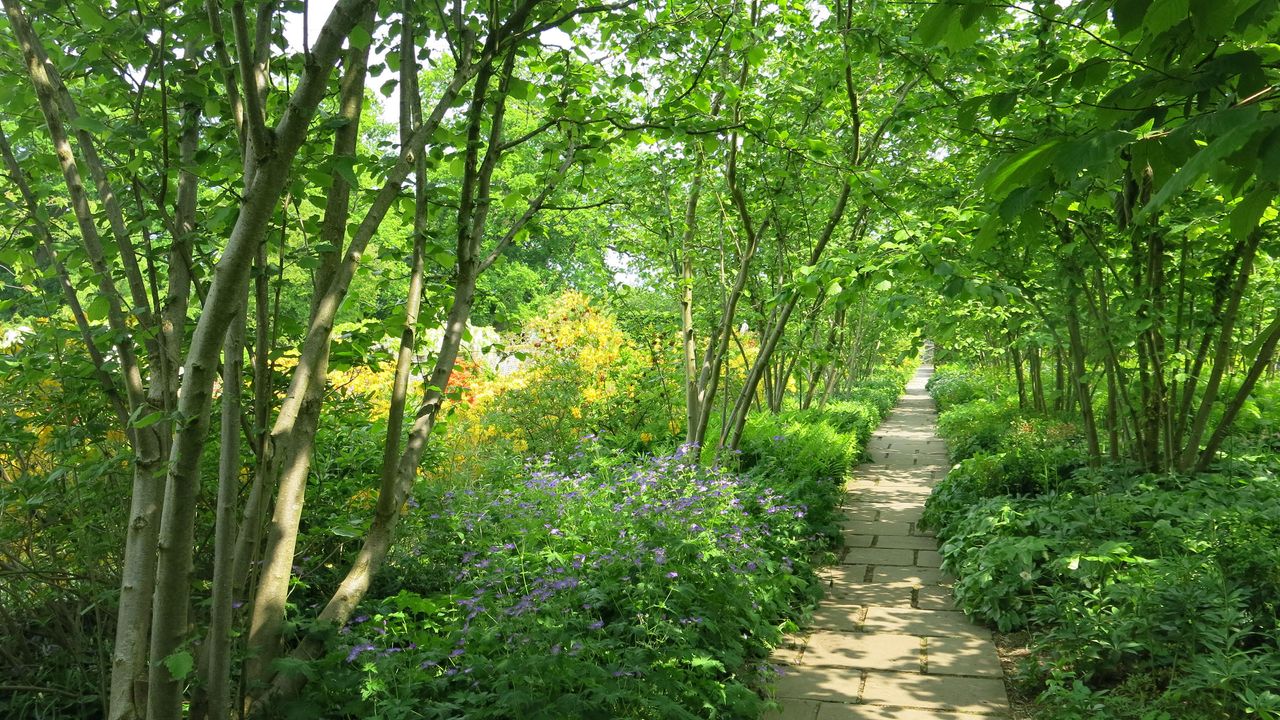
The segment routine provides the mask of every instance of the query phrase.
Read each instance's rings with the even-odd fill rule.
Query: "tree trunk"
[[[1201,453],[1195,467],[1195,472],[1206,472],[1222,443],[1228,435],[1232,425],[1263,372],[1270,364],[1280,340],[1280,314],[1272,322],[1259,336],[1262,342],[1258,351],[1243,382],[1225,408],[1220,422]]]
[[[1182,471],[1190,470],[1200,454],[1199,445],[1218,394],[1221,382],[1230,358],[1233,334],[1240,306],[1251,270],[1256,250],[1261,240],[1262,234],[1260,230],[1254,230],[1247,242],[1239,264],[1239,269],[1226,303],[1213,361],[1213,368],[1204,390],[1203,398],[1190,428],[1178,462],[1178,469]]]
[[[202,695],[209,717],[215,720],[228,720],[231,705],[230,674],[233,605],[233,568],[236,516],[241,465],[240,452],[241,390],[242,385],[247,303],[244,303],[227,332],[223,357],[223,390],[221,399],[219,477],[216,505],[214,552],[210,624],[205,640],[205,657],[202,663],[204,684]]]
[[[704,157],[700,151],[696,157],[694,175],[686,202],[683,229],[681,239],[680,272],[680,298],[685,384],[686,414],[686,443],[696,442],[698,424],[701,416],[701,407],[699,387],[699,373],[697,361],[697,345],[693,314],[693,272],[692,243],[696,236],[697,210],[701,188]]]
[[[286,424],[273,429],[274,465],[267,478],[278,478],[277,493],[251,616],[245,677],[249,686],[270,680],[272,663],[279,653],[286,601],[305,495],[326,382],[333,317],[342,298],[335,298],[334,280],[339,272],[340,249],[345,243],[352,188],[343,174],[334,172],[321,225],[319,244],[333,249],[322,253],[315,273],[310,328],[323,327],[317,339],[310,331],[294,377],[302,382],[290,386],[290,393],[301,391],[302,401],[291,423],[282,405],[281,418]],[[350,48],[346,54],[338,101],[338,116],[345,121],[334,133],[333,157],[353,158],[358,141],[369,50],[368,44],[363,48]],[[371,5],[359,24],[368,31],[372,31],[374,9]]]

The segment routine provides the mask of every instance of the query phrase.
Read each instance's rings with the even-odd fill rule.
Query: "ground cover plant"
[[[1263,718],[1280,716],[1280,631],[1276,613],[1280,590],[1280,487],[1271,435],[1252,427],[1242,429],[1233,458],[1216,472],[1193,475],[1155,474],[1124,464],[1088,469],[1078,426],[1008,407],[993,443],[958,461],[927,503],[926,522],[938,531],[945,568],[956,575],[955,598],[964,611],[1005,631],[1031,630],[1032,658],[1022,669],[1022,682],[1038,699],[1039,713],[1047,718]],[[955,404],[941,415],[940,426],[949,442],[990,434],[985,394],[972,393],[967,404]],[[966,371],[942,369],[935,387],[946,388]]]

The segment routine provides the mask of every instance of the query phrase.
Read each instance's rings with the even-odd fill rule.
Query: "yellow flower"
[[[655,438],[652,434],[648,432],[642,432],[640,435],[640,440],[645,443],[651,442]]]
[[[582,418],[582,413],[581,409],[577,407],[573,407],[570,411],[573,417],[578,419]]]

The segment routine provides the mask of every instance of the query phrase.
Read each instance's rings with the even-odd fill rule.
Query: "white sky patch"
[[[938,162],[942,162],[950,155],[951,151],[947,146],[936,146],[928,155],[931,159]]]
[[[612,272],[614,281],[622,285],[630,287],[639,287],[643,286],[643,280],[633,267],[633,261],[630,255],[619,252],[612,248],[606,248],[603,259],[606,267]]]

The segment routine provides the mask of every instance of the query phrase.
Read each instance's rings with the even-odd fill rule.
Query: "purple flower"
[[[365,643],[354,646],[347,655],[346,661],[350,663],[354,662],[362,653],[374,650],[376,648],[372,644]]]

